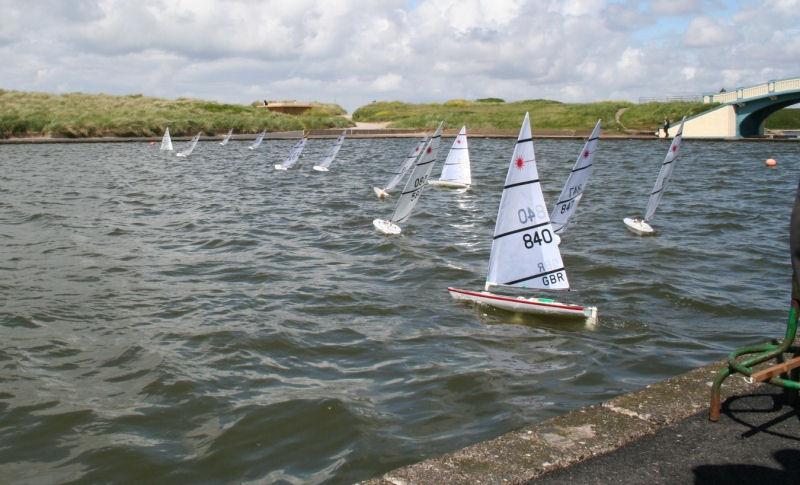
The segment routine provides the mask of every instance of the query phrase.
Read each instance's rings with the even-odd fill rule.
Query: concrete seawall
[[[362,483],[369,485],[515,483],[524,483],[548,473],[615,450],[633,441],[654,434],[659,430],[708,409],[711,382],[724,363],[715,363],[646,387],[641,390],[598,404],[589,406],[451,453],[397,469]],[[723,387],[723,398],[750,391],[756,387],[737,375],[728,379]]]
[[[80,143],[160,142],[161,136],[155,137],[102,137],[80,138],[34,137],[0,139],[0,144]],[[347,128],[347,136],[354,139],[375,138],[417,138],[425,135],[425,131],[398,129],[367,129]],[[573,130],[535,130],[533,135],[535,139],[566,139],[583,140],[589,135],[591,131]],[[512,139],[518,136],[518,130],[485,130],[471,130],[467,136],[474,138],[505,138]],[[605,133],[600,137],[605,140],[654,140],[658,139],[655,135],[638,133]],[[342,129],[326,129],[324,130],[310,130],[308,138],[317,139],[335,139],[341,133]],[[265,140],[296,139],[302,136],[301,131],[267,133]],[[728,141],[754,141],[791,142],[798,143],[799,139],[763,138],[751,138],[747,139],[724,140]],[[254,140],[257,134],[240,134],[232,136],[232,140]],[[201,141],[218,141],[223,139],[224,134],[200,137]],[[459,130],[444,130],[443,137],[455,137]],[[173,136],[172,141],[190,141],[190,136]],[[712,141],[712,139],[704,139],[701,141]]]

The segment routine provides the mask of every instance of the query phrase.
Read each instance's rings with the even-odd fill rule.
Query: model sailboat
[[[551,224],[555,233],[561,233],[567,226],[569,219],[576,210],[578,204],[582,197],[587,182],[590,177],[601,130],[601,120],[598,120],[577,159],[561,193],[550,215]]]
[[[198,132],[191,140],[188,147],[176,154],[176,156],[181,157],[188,157],[193,151],[197,145],[202,132]]]
[[[273,165],[275,170],[280,170],[285,171],[292,167],[298,160],[304,148],[307,141],[307,137],[304,137],[295,143],[286,159],[282,163]]]
[[[169,131],[169,128],[167,127],[163,136],[162,135],[161,147],[160,145],[160,150],[165,151],[172,151],[173,147]]]
[[[447,288],[453,299],[488,305],[510,311],[587,318],[591,324],[596,320],[597,308],[560,303],[548,298],[530,298],[499,295],[488,291],[491,286],[508,286],[520,288],[559,290],[569,290],[567,275],[548,215],[539,180],[532,140],[529,117],[526,113],[508,170],[498,212],[491,249],[488,272],[484,291],[472,291],[453,288]]]
[[[637,234],[642,235],[651,235],[655,232],[649,223],[652,219],[659,204],[674,168],[674,162],[677,160],[682,139],[682,131],[685,118],[684,117],[675,136],[672,141],[664,161],[661,166],[659,173],[647,204],[644,218],[624,218],[623,221],[628,229]]]
[[[453,144],[443,165],[443,168],[439,180],[429,182],[430,185],[446,188],[467,189],[471,184],[471,172],[466,130],[466,126],[463,126],[455,139]]]
[[[249,149],[253,150],[259,147],[261,144],[266,134],[266,129],[259,133],[258,135],[253,143],[249,147]]]
[[[228,144],[231,138],[233,133],[233,130],[232,127],[224,138],[219,144],[222,146],[224,146]]]
[[[405,174],[414,164],[417,160],[427,142],[427,138],[420,139],[409,154],[405,158],[401,164],[398,171],[390,180],[384,188],[373,187],[373,190],[378,197],[382,199],[389,195],[388,192],[394,189],[396,186],[402,179]]]
[[[373,220],[373,225],[378,231],[388,235],[396,235],[401,233],[401,228],[396,224],[405,222],[409,219],[414,207],[420,198],[436,160],[443,122],[442,121],[434,134],[426,143],[421,154],[417,159],[412,171],[399,198],[394,212],[390,220],[377,219]]]
[[[346,134],[346,130],[341,133],[332,147],[330,148],[322,162],[319,164],[313,166],[313,170],[318,171],[325,172],[329,171],[329,167],[337,155],[345,139]]]

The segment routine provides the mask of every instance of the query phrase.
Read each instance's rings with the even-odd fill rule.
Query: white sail
[[[412,171],[399,198],[395,211],[391,219],[391,223],[400,223],[408,220],[414,207],[418,201],[427,182],[436,160],[443,125],[442,121],[433,136],[429,139],[413,167]]]
[[[471,184],[471,175],[469,154],[466,129],[463,125],[451,148],[443,165],[443,168],[439,180],[454,183],[462,184],[467,186]]]
[[[321,167],[328,168],[338,153],[345,139],[346,134],[346,130],[341,133],[332,147],[328,151],[324,159],[319,165]]]
[[[233,129],[230,129],[228,133],[220,143],[220,145],[224,146],[228,144],[231,138],[233,133]]]
[[[260,146],[266,134],[266,130],[263,130],[257,137],[253,143],[249,148],[251,149],[255,149]]]
[[[504,285],[531,288],[554,289],[568,289],[569,285],[560,253],[548,215],[539,180],[532,140],[529,117],[526,113],[508,170],[498,212],[492,245],[486,285]]]
[[[598,120],[576,161],[561,193],[550,215],[551,223],[555,232],[560,233],[565,229],[571,216],[575,212],[591,173],[595,155],[601,131],[600,120]]]
[[[684,117],[675,136],[672,141],[664,161],[661,166],[660,170],[653,189],[650,195],[643,220],[648,223],[653,217],[663,195],[664,190],[674,169],[674,161],[678,158],[680,145],[682,140],[682,131],[685,118]]]
[[[387,192],[393,189],[402,179],[405,174],[414,164],[428,141],[426,137],[421,138],[406,157],[401,164],[398,171],[387,184],[384,190]]]
[[[306,144],[307,138],[303,138],[296,142],[286,159],[280,164],[275,167],[282,167],[283,171],[287,169],[294,165],[298,160]]]
[[[160,145],[160,150],[167,151],[172,151],[173,147],[169,131],[169,128],[167,127],[163,136],[162,135],[161,147]]]
[[[201,135],[200,131],[199,133],[192,138],[188,147],[176,154],[177,156],[184,157],[191,155],[197,144]]]

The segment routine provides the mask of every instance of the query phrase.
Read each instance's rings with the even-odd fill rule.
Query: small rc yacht
[[[550,215],[550,221],[555,233],[560,234],[566,229],[569,219],[576,210],[577,206],[581,199],[591,173],[601,131],[601,120],[598,120],[577,159]]]
[[[444,163],[440,178],[436,180],[429,181],[429,185],[444,188],[467,189],[471,184],[471,174],[469,154],[466,131],[466,127],[463,125],[450,150]]]
[[[484,291],[472,291],[448,287],[449,293],[455,300],[473,302],[515,312],[585,318],[589,324],[595,324],[597,316],[597,307],[587,307],[559,302],[546,298],[501,295],[488,291],[491,286],[554,290],[568,290],[569,286],[566,272],[548,215],[538,175],[528,113],[526,113],[510,163],[501,198],[492,243],[488,269]]]
[[[277,170],[285,171],[292,167],[298,160],[306,144],[307,138],[304,136],[294,145],[286,158],[282,163],[274,165],[274,169]]]
[[[337,155],[341,147],[344,142],[346,134],[346,129],[339,135],[334,144],[328,151],[323,161],[318,164],[313,166],[313,170],[318,171],[325,172],[329,171],[329,167]]]
[[[681,121],[679,128],[671,143],[649,198],[644,217],[624,218],[623,221],[629,230],[639,235],[652,235],[655,231],[649,223],[653,218],[668,182],[674,169],[674,162],[677,160],[682,139],[682,131],[685,119],[685,116]]]
[[[176,156],[181,157],[187,157],[192,154],[193,151],[197,145],[202,132],[198,132],[191,140],[188,147],[181,151],[176,154]]]
[[[160,145],[160,150],[165,151],[172,151],[173,147],[169,131],[169,128],[167,127],[163,136],[162,135],[161,147]]]
[[[419,140],[410,153],[405,157],[398,170],[384,188],[374,187],[372,188],[378,198],[383,199],[389,195],[389,191],[393,190],[395,186],[399,183],[407,172],[414,164],[422,152],[428,138],[424,137]]]
[[[427,142],[415,163],[403,190],[399,196],[397,205],[391,219],[387,220],[381,219],[373,219],[373,225],[378,231],[387,235],[397,235],[401,233],[401,228],[396,224],[406,222],[410,217],[413,209],[420,198],[436,160],[443,123],[442,121],[434,134]]]
[[[259,147],[261,144],[266,134],[266,129],[257,135],[257,136],[255,140],[249,147],[249,149],[253,150]]]
[[[224,146],[228,144],[231,138],[233,133],[233,130],[232,127],[224,138],[219,144],[222,146]]]

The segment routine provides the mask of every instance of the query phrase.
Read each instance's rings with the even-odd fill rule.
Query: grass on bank
[[[160,136],[168,125],[173,136],[191,136],[200,131],[208,135],[227,133],[231,127],[237,133],[255,133],[265,129],[269,131],[286,131],[306,129],[337,128],[352,126],[352,122],[339,115],[346,111],[336,105],[315,103],[312,109],[299,116],[276,113],[250,105],[226,104],[194,99],[180,98],[176,100],[148,97],[138,94],[123,96],[75,93],[59,95],[41,93],[0,90],[0,138],[40,136],[63,137],[89,137],[118,136],[123,137]]]
[[[518,129],[524,112],[530,112],[533,130],[591,130],[598,119],[602,119],[603,130],[621,132],[626,129],[652,132],[663,124],[664,117],[668,117],[673,123],[679,121],[683,115],[688,117],[709,109],[712,105],[705,105],[699,102],[659,103],[636,104],[625,101],[605,101],[590,103],[564,103],[548,100],[532,100],[506,102],[496,97],[479,100],[451,100],[444,103],[416,104],[397,102],[375,102],[357,109],[353,114],[353,120],[365,122],[390,122],[390,127],[423,129],[435,126],[440,119],[452,128],[465,124],[472,129]],[[620,109],[626,109],[621,114],[620,123],[616,123],[615,116]]]

